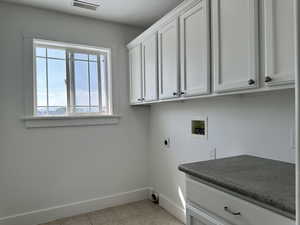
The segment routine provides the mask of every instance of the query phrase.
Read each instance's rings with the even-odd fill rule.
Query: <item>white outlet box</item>
[[[191,133],[193,137],[195,137],[205,139],[207,140],[208,138],[208,117],[203,117],[205,118],[192,118],[191,123]]]

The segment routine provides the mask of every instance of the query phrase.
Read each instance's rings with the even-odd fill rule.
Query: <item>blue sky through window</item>
[[[37,74],[36,78],[36,82],[37,100],[37,105],[40,106],[47,106],[47,84],[46,65],[46,59],[44,58],[37,58],[36,61],[36,74]]]
[[[66,79],[66,61],[64,60],[48,59],[48,90],[49,102],[49,106],[67,106],[67,95],[65,79]]]
[[[78,106],[89,106],[89,88],[88,69],[88,62],[84,61],[75,61],[74,64],[75,69],[74,73],[75,79],[75,105]]]

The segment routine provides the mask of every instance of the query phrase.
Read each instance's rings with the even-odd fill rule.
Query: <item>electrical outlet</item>
[[[212,148],[214,149],[211,149],[209,155],[210,159],[211,159],[215,160],[216,158],[217,151],[216,148]]]

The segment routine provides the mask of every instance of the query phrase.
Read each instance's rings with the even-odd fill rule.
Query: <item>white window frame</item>
[[[23,35],[23,68],[24,102],[24,114],[19,118],[24,121],[26,128],[45,128],[50,127],[54,128],[59,127],[87,126],[110,125],[114,125],[120,123],[121,116],[115,112],[114,108],[112,86],[113,77],[112,72],[112,48],[91,46],[91,45],[74,44],[58,40],[56,41],[50,41],[39,34],[32,34],[31,33]],[[46,45],[64,48],[93,52],[107,52],[107,103],[108,108],[106,113],[72,113],[60,115],[35,115],[35,99],[36,101],[35,92],[35,81],[36,73],[35,75],[36,65],[35,44],[46,44]]]
[[[67,109],[65,116],[84,115],[93,115],[97,114],[102,115],[112,115],[113,113],[112,105],[111,82],[111,72],[110,68],[111,62],[111,49],[107,48],[103,48],[72,44],[67,43],[44,40],[38,39],[34,39],[33,42],[33,105],[33,116],[38,116],[36,112],[37,107],[36,76],[37,78],[36,69],[36,58],[39,56],[36,56],[36,47],[61,49],[66,50],[66,77],[67,84],[66,88],[67,92]],[[74,75],[73,71],[69,71],[69,69],[74,69],[74,59],[73,57],[74,53],[96,54],[98,58],[98,62],[100,62],[100,55],[105,55],[106,61],[106,72],[105,76],[107,91],[106,95],[107,107],[107,112],[99,112],[81,113],[73,111],[73,107],[75,102],[75,98]],[[100,68],[98,63],[98,77],[99,107],[103,106],[102,105],[101,85],[100,72]],[[71,54],[70,58],[67,54],[69,53]],[[45,115],[48,116],[56,116],[54,115]],[[48,61],[46,59],[46,64]]]

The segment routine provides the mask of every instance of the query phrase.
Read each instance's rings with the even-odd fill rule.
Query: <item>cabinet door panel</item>
[[[257,23],[258,4],[257,0],[212,0],[213,54],[213,62],[214,88],[216,92],[230,91],[253,88],[257,87],[259,82],[258,75],[257,61],[258,59],[258,28]]]
[[[274,85],[289,84],[293,83],[295,79],[294,64],[294,17],[294,11],[293,7],[294,1],[292,0],[264,0],[265,30],[265,76],[272,79],[266,79],[266,84],[270,86]]]
[[[202,0],[199,4],[195,6],[180,17],[181,45],[181,89],[184,93],[185,96],[191,96],[205,94],[209,93],[210,89],[210,60],[209,47],[210,49],[209,36],[209,8],[207,0]]]
[[[156,33],[144,41],[142,45],[143,49],[143,69],[144,75],[143,73],[144,81],[144,100],[147,101],[153,101],[158,99],[158,86],[157,65],[157,35]]]
[[[130,77],[130,102],[134,104],[134,103],[138,103],[141,102],[142,96],[142,70],[141,51],[141,46],[139,45],[135,47],[129,51],[129,57]]]
[[[177,97],[179,90],[179,59],[178,50],[179,46],[178,29],[178,20],[176,19],[170,23],[166,25],[158,32],[159,38],[159,95],[160,99],[165,99]]]

